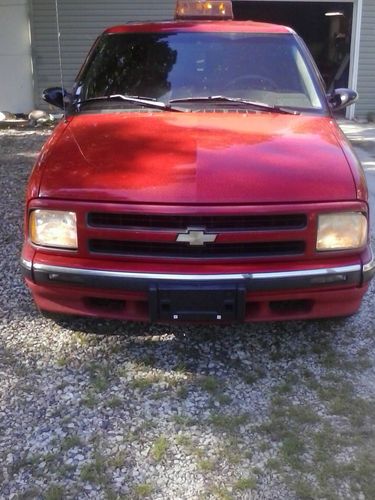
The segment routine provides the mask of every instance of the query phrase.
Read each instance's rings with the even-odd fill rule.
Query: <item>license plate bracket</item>
[[[168,285],[154,286],[150,287],[149,295],[150,315],[151,321],[170,321],[174,322],[183,321],[206,321],[219,323],[224,322],[242,321],[245,316],[245,288],[240,286],[227,284],[218,286],[206,285],[188,285],[184,286]]]

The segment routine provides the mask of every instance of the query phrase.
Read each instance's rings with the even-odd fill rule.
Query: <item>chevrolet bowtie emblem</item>
[[[182,233],[177,236],[177,242],[187,243],[191,246],[202,246],[208,243],[212,243],[216,241],[218,234],[211,234],[207,233],[203,230],[199,229],[188,229],[186,233]]]

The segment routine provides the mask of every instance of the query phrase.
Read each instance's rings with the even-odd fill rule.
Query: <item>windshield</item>
[[[316,77],[298,43],[293,35],[274,35],[239,33],[219,33],[180,32],[176,33],[133,33],[107,34],[102,37],[95,48],[76,85],[75,99],[80,101],[117,94],[150,98],[166,103],[172,100],[198,97],[221,96],[259,102],[275,106],[318,111],[324,107]]]

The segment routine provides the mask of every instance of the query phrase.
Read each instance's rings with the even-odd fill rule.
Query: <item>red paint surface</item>
[[[266,292],[248,293],[246,297],[246,310],[245,321],[250,322],[287,320],[294,319],[310,319],[322,317],[333,317],[353,314],[359,308],[363,294],[367,291],[367,286],[360,288],[354,288],[304,291],[300,290],[284,292]],[[89,316],[94,317],[98,316],[123,320],[148,321],[148,295],[144,293],[125,292],[109,290],[99,290],[83,289],[78,287],[60,286],[41,286],[28,281],[28,285],[38,306],[45,310],[64,314]],[[272,303],[283,300],[298,301],[308,301],[310,306],[308,311],[291,311],[281,313],[272,309]],[[112,299],[122,302],[122,306],[117,310],[95,307],[90,304],[91,298],[100,299]]]
[[[353,160],[350,166],[341,146],[335,123],[329,117],[284,115],[267,113],[206,113],[173,113],[167,112],[125,113],[85,114],[74,116],[57,141],[52,141],[43,153],[43,172],[39,196],[62,199],[111,201],[133,203],[208,204],[239,204],[292,203],[353,200],[359,196],[366,196],[363,181]]]

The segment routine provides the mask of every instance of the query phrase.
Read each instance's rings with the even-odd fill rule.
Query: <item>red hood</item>
[[[329,118],[261,113],[156,113],[83,114],[72,118],[59,140],[52,142],[43,155],[44,169],[39,196],[64,199],[183,204],[244,204],[352,200],[356,198],[356,189],[350,168],[335,134],[335,126]]]

